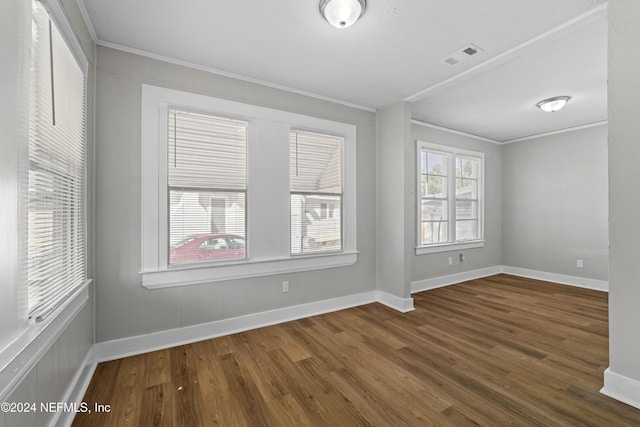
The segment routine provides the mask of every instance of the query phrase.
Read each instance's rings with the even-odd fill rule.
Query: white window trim
[[[142,183],[141,218],[142,246],[141,269],[142,285],[149,289],[206,283],[352,265],[357,261],[356,208],[356,126],[352,125],[303,115],[186,92],[142,84]],[[290,227],[286,229],[286,242],[280,244],[276,254],[261,254],[251,256],[251,239],[256,230],[255,222],[256,212],[251,212],[252,183],[251,179],[252,161],[257,161],[249,150],[248,157],[247,202],[249,207],[247,213],[248,253],[250,258],[220,263],[182,266],[167,266],[168,228],[166,188],[167,179],[166,156],[167,136],[164,130],[166,126],[166,111],[169,106],[183,107],[225,117],[236,117],[250,122],[249,148],[256,133],[251,124],[262,121],[284,123],[292,129],[312,131],[339,135],[345,138],[344,156],[343,231],[343,250],[338,252],[291,256],[290,252],[289,235]],[[289,198],[289,185],[281,191]],[[288,145],[288,132],[285,139]]]
[[[60,33],[65,40],[71,52],[85,76],[85,85],[87,85],[89,63],[80,43],[75,35],[74,31],[67,18],[61,5],[59,0],[37,0],[47,11],[56,25]]]
[[[416,234],[416,245],[415,249],[416,255],[419,255],[484,247],[485,242],[484,237],[484,212],[485,208],[484,197],[484,176],[485,164],[484,153],[416,140]],[[476,240],[456,241],[426,245],[421,245],[420,231],[421,229],[421,202],[422,198],[421,191],[421,151],[425,149],[444,152],[451,156],[448,167],[455,176],[455,157],[465,155],[480,158],[482,163],[480,173],[478,179],[479,205],[479,223],[478,225],[480,238]],[[455,227],[455,192],[449,191],[451,195],[449,199],[449,228]],[[450,189],[455,186],[455,179],[448,178]],[[455,228],[449,232],[454,232]]]

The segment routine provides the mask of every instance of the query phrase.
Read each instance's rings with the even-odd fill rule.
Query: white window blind
[[[291,254],[300,254],[342,250],[342,208],[343,186],[343,159],[344,139],[340,137],[309,132],[294,131],[290,132],[290,182]]]
[[[28,183],[26,192],[28,216],[27,258],[28,304],[29,316],[39,321],[58,306],[86,281],[85,193],[85,75],[62,36],[41,4],[33,1],[32,12],[32,35],[30,101],[30,125]]]
[[[246,210],[247,142],[248,122],[230,119],[197,112],[186,111],[170,108],[168,114],[168,156],[169,226],[169,265],[222,261],[246,258]]]

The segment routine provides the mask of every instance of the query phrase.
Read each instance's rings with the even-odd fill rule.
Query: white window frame
[[[416,255],[461,250],[484,247],[484,171],[485,165],[484,153],[416,140],[416,249]],[[422,209],[421,176],[422,158],[421,154],[423,150],[437,151],[448,155],[447,175],[448,195],[448,242],[425,245],[421,245],[421,221]],[[478,239],[460,241],[456,239],[456,196],[455,187],[456,183],[455,160],[459,156],[477,157],[480,161],[480,170],[478,178]]]
[[[356,129],[354,125],[191,93],[142,84],[142,132],[141,269],[142,285],[149,289],[162,288],[288,273],[352,265],[357,261],[356,186]],[[168,265],[167,156],[167,111],[170,106],[198,111],[224,117],[235,118],[249,122],[247,163],[247,258],[210,264]],[[289,135],[290,130],[300,130],[344,136],[344,186],[343,251],[292,256],[290,252],[290,210]]]

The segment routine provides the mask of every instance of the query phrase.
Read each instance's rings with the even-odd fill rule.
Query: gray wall
[[[410,158],[410,165],[407,169],[407,175],[411,180],[411,191],[413,203],[408,207],[410,218],[411,229],[413,233],[410,241],[411,261],[411,278],[412,282],[499,265],[501,264],[502,250],[501,210],[502,202],[501,188],[502,176],[502,146],[478,139],[419,125],[413,124],[411,128],[412,154]],[[461,251],[451,251],[420,255],[415,255],[416,187],[416,175],[415,144],[417,140],[485,153],[485,167],[484,174],[485,204],[484,208],[485,220],[485,246],[481,248],[468,249]],[[458,253],[464,253],[466,257],[465,262],[460,262]],[[453,257],[453,265],[448,265],[449,256]]]
[[[95,274],[97,308],[96,312],[97,340],[104,341],[214,321],[284,307],[363,292],[375,289],[375,117],[374,113],[147,58],[107,48],[99,47],[98,51],[96,147],[96,172],[95,237],[97,242]],[[141,87],[143,83],[181,90],[353,124],[357,125],[357,166],[358,262],[353,266],[283,275],[156,290],[142,288],[139,274],[141,250],[140,210],[141,132]],[[281,293],[282,280],[290,281],[290,293]]]
[[[607,126],[599,126],[585,129],[503,145],[503,212],[502,216],[503,256],[502,261],[505,265],[554,273],[603,280],[608,278],[608,229]],[[577,258],[584,260],[584,268],[576,268]]]
[[[407,221],[406,211],[402,207],[406,205],[406,197],[410,196],[405,173],[411,162],[407,159],[406,148],[410,143],[410,106],[405,102],[383,107],[377,113],[376,141],[377,151],[377,172],[376,179],[377,209],[376,213],[377,227],[377,289],[402,298],[410,298],[410,260],[406,252],[407,244],[406,237],[407,229],[411,229],[412,224]]]
[[[637,186],[640,181],[640,116],[640,55],[635,48],[640,37],[640,3],[636,0],[616,0],[610,2],[608,9],[609,29],[608,98],[609,116],[609,223],[610,243],[609,294],[610,368],[613,372],[640,382],[640,341],[638,337],[638,327],[640,320],[640,193]],[[637,389],[628,391],[632,395],[638,396]]]
[[[3,0],[0,15],[0,55],[2,62],[0,69],[0,149],[0,199],[2,203],[0,215],[0,356],[8,343],[27,329],[26,291],[19,277],[20,250],[19,245],[19,146],[28,136],[28,99],[25,95],[28,79],[31,9],[31,3],[23,0]],[[93,343],[93,306],[91,300],[60,334],[40,360],[26,360],[18,355],[19,364],[36,364],[8,398],[4,399],[8,402],[54,402],[63,400],[74,376],[83,366],[83,362]],[[65,0],[62,5],[74,32],[84,40],[83,49],[91,64],[93,60],[93,47],[75,1]],[[54,414],[10,414],[0,413],[0,427],[45,426]],[[91,176],[92,140],[91,108],[92,100],[92,65],[90,65],[89,82],[88,175]],[[89,245],[91,245],[91,222],[89,222]],[[89,270],[91,270],[91,258],[89,254]],[[89,195],[89,212],[92,203]]]

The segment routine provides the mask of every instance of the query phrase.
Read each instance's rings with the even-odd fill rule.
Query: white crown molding
[[[375,113],[377,110],[373,108],[310,92],[272,83],[262,80],[256,79],[233,73],[176,59],[162,55],[149,52],[101,40],[97,40],[96,45],[137,55],[148,58],[165,62],[198,70],[226,77],[276,89],[325,101],[346,106],[352,108]]]
[[[471,138],[500,145],[502,143],[498,141],[477,135],[464,132],[432,124],[418,120],[412,118],[411,123],[420,126],[442,131]]]
[[[598,15],[606,13],[607,3],[604,3],[578,16],[555,27],[497,55],[482,62],[451,77],[441,81],[414,94],[404,98],[404,102],[416,102],[421,100],[437,90],[455,83],[462,79],[466,79],[481,72],[485,72],[488,67],[494,66],[498,66],[518,56],[523,50],[532,48],[547,38],[570,31],[577,26],[590,22],[599,18]]]
[[[93,23],[87,10],[83,0],[76,0],[77,5],[79,9],[84,22],[94,43],[97,43],[98,39]]]
[[[543,137],[561,134],[575,131],[594,127],[603,126],[608,124],[608,120],[603,120],[605,121],[600,121],[582,125],[572,127],[533,135],[528,136],[510,140],[499,143],[504,145],[512,143],[530,140],[541,138]]]
[[[432,124],[418,120],[412,118],[411,123],[420,126],[442,131],[475,139],[500,145],[505,145],[517,142],[532,140],[544,137],[562,134],[595,127],[604,126],[608,124],[608,120],[600,121],[558,130],[528,136],[505,141],[499,141],[468,133]]]
[[[599,392],[603,394],[639,409],[640,409],[640,381],[621,375],[612,371],[610,367],[604,371],[604,386]]]

